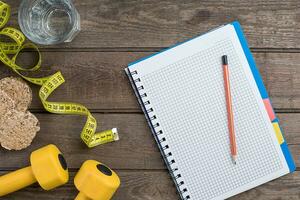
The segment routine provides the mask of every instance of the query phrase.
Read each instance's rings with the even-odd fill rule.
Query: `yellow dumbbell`
[[[42,188],[46,190],[50,190],[54,188],[64,184],[68,181],[69,177],[66,161],[57,147],[53,145],[49,145],[32,152],[30,158],[31,166],[24,168],[8,174],[4,175],[0,177],[0,197],[18,190],[28,186],[36,182],[38,182]]]
[[[75,200],[110,200],[113,195],[118,188],[120,184],[120,180],[117,174],[109,168],[103,164],[99,162],[93,160],[89,160],[84,162],[79,171],[76,175],[74,181],[76,188],[80,191]]]

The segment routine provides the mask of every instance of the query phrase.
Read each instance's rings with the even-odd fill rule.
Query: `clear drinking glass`
[[[19,10],[18,17],[19,24],[22,31],[26,36],[30,40],[35,43],[42,44],[46,45],[55,44],[66,42],[71,42],[80,30],[80,17],[78,12],[74,6],[71,0],[22,0]]]

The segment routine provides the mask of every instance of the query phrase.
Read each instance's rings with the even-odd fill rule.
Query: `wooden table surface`
[[[242,26],[272,100],[276,112],[281,122],[285,137],[298,167],[296,172],[283,177],[230,199],[257,200],[293,200],[300,199],[300,135],[300,127],[300,0],[267,0],[263,1],[235,0],[222,1],[172,0],[147,0],[143,1],[131,0],[75,0],[75,4],[81,15],[82,30],[72,43],[53,46],[41,46],[43,65],[41,73],[33,73],[33,76],[49,75],[60,69],[66,79],[66,83],[60,87],[50,99],[57,101],[70,101],[82,103],[90,109],[98,121],[100,130],[119,127],[120,141],[88,149],[81,141],[79,136],[86,117],[49,114],[43,108],[37,96],[38,87],[33,85],[34,98],[30,110],[36,114],[41,123],[41,130],[29,148],[22,151],[10,152],[0,148],[0,175],[28,165],[30,152],[49,143],[55,144],[64,152],[72,176],[68,184],[49,192],[42,191],[37,184],[0,199],[7,200],[73,200],[77,192],[72,182],[74,175],[84,160],[95,159],[104,162],[119,173],[122,184],[113,199],[132,200],[172,200],[178,197],[159,152],[123,70],[127,63],[151,54],[169,46],[234,20],[239,20]],[[17,11],[20,0],[6,0],[12,7],[12,16],[8,24],[17,28]],[[0,78],[15,74],[1,63],[0,70]],[[32,53],[24,53],[18,63],[28,63],[32,61]]]

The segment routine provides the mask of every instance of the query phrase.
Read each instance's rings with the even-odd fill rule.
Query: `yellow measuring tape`
[[[42,86],[39,91],[39,96],[44,107],[48,111],[52,113],[61,114],[66,114],[83,115],[87,116],[87,120],[83,129],[81,133],[81,138],[85,143],[89,147],[93,147],[102,144],[118,140],[119,139],[117,129],[115,128],[102,132],[96,133],[97,123],[95,119],[86,107],[80,104],[67,102],[51,102],[47,101],[47,99],[55,89],[59,87],[65,81],[61,73],[57,72],[51,76],[39,78],[33,78],[25,76],[20,73],[22,71],[34,71],[38,70],[41,66],[41,55],[36,45],[30,43],[24,44],[26,38],[25,37],[22,32],[14,28],[8,27],[3,28],[8,21],[10,14],[10,9],[9,5],[4,3],[0,1],[0,36],[4,36],[9,38],[15,42],[0,42],[0,59],[5,65],[9,67],[15,72],[23,78],[28,81],[34,84]],[[16,60],[19,54],[23,49],[32,49],[37,52],[39,57],[38,61],[36,65],[30,68],[24,68],[16,64]],[[11,58],[7,55],[12,55],[12,58]]]

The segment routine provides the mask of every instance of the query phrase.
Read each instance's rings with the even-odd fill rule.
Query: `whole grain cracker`
[[[26,82],[19,78],[11,77],[7,77],[0,80],[0,90],[2,90],[5,92],[14,100],[15,104],[17,110],[25,112],[28,108],[29,107],[32,100],[32,92],[30,88],[27,84]]]
[[[40,130],[39,121],[34,115],[27,111],[28,112],[22,112],[15,110],[9,110],[0,120],[0,140],[1,146],[9,150],[20,150],[25,148],[29,146],[36,135],[36,133]]]
[[[1,90],[0,91],[0,118],[9,110],[11,110],[15,108],[15,103],[10,97],[7,93]]]

